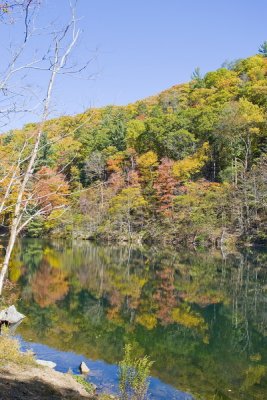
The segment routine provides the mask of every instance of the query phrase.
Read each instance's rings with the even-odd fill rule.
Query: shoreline
[[[0,350],[3,349],[0,353],[0,400],[36,400],[40,399],[45,400],[79,400],[108,400],[115,399],[113,395],[95,393],[96,389],[94,385],[89,383],[84,379],[84,375],[75,375],[69,372],[65,373],[57,371],[47,366],[40,365],[35,358],[33,352],[22,352],[18,340],[6,335],[0,335]]]

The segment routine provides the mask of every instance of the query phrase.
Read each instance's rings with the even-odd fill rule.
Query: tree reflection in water
[[[69,243],[57,241],[23,240],[17,246],[11,265],[10,280],[18,283],[17,293],[20,310],[30,317],[18,328],[24,338],[47,344],[61,350],[77,352],[94,359],[101,359],[114,364],[121,360],[124,343],[132,342],[137,355],[148,354],[154,362],[153,374],[179,389],[192,393],[196,399],[265,399],[267,391],[267,361],[266,338],[267,333],[266,286],[266,268],[267,252],[251,250],[239,253],[223,255],[218,251],[194,252],[152,248],[135,249],[126,247],[100,246],[86,242]]]

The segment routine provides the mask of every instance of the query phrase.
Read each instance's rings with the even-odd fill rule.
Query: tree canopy
[[[157,95],[126,106],[109,106],[98,109],[90,109],[82,114],[55,119],[45,122],[41,145],[34,173],[36,178],[35,191],[46,192],[46,200],[58,205],[67,204],[68,208],[64,214],[53,211],[52,218],[48,212],[29,226],[28,234],[37,235],[41,232],[63,236],[101,237],[116,240],[161,241],[173,243],[220,243],[227,238],[260,242],[266,241],[267,236],[265,222],[267,218],[266,203],[259,200],[266,189],[265,173],[267,137],[266,123],[267,99],[267,59],[265,55],[266,41],[257,55],[230,63],[225,63],[224,67],[202,76],[197,68],[193,74],[191,82],[173,87]],[[25,138],[30,138],[36,124],[28,124],[21,130],[13,130],[2,135],[0,139],[0,151],[2,155],[1,174],[4,176],[22,149]],[[12,199],[15,187],[9,201],[10,206],[2,216],[2,222],[7,225],[12,211]],[[9,184],[7,176],[0,185]],[[55,185],[61,189],[55,191]]]

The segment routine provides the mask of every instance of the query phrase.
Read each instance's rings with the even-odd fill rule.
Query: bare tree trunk
[[[4,279],[7,273],[9,263],[10,259],[12,253],[16,238],[16,230],[17,229],[13,228],[10,233],[8,244],[4,260],[0,274],[0,294],[1,296],[4,284]]]
[[[26,224],[22,222],[24,208],[23,207],[23,199],[27,186],[32,175],[33,175],[34,167],[37,157],[43,130],[44,124],[48,117],[49,105],[50,105],[52,92],[56,77],[60,70],[65,66],[67,59],[79,36],[79,30],[76,31],[74,19],[71,23],[68,25],[62,35],[55,38],[54,60],[52,65],[50,78],[48,84],[46,97],[44,101],[42,118],[36,136],[33,148],[31,152],[26,170],[22,178],[15,203],[14,217],[12,219],[9,238],[4,259],[0,273],[0,296],[2,293],[4,284],[4,280],[7,273],[11,255],[13,250],[16,239],[23,225],[23,228]],[[61,45],[62,40],[64,39],[71,25],[73,25],[73,29],[70,43],[67,47],[62,55],[60,55]],[[29,218],[28,222],[32,219],[33,218]]]
[[[236,188],[238,183],[237,172],[237,159],[235,156],[234,163],[235,179],[235,186]]]

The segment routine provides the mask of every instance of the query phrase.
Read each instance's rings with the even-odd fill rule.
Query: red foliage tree
[[[173,169],[173,161],[167,158],[161,159],[161,163],[158,169],[158,173],[157,178],[154,184],[154,188],[155,188],[159,204],[158,211],[161,212],[167,216],[171,216],[173,208],[173,200],[175,196],[175,191],[177,183],[176,179],[174,178],[172,173]]]

